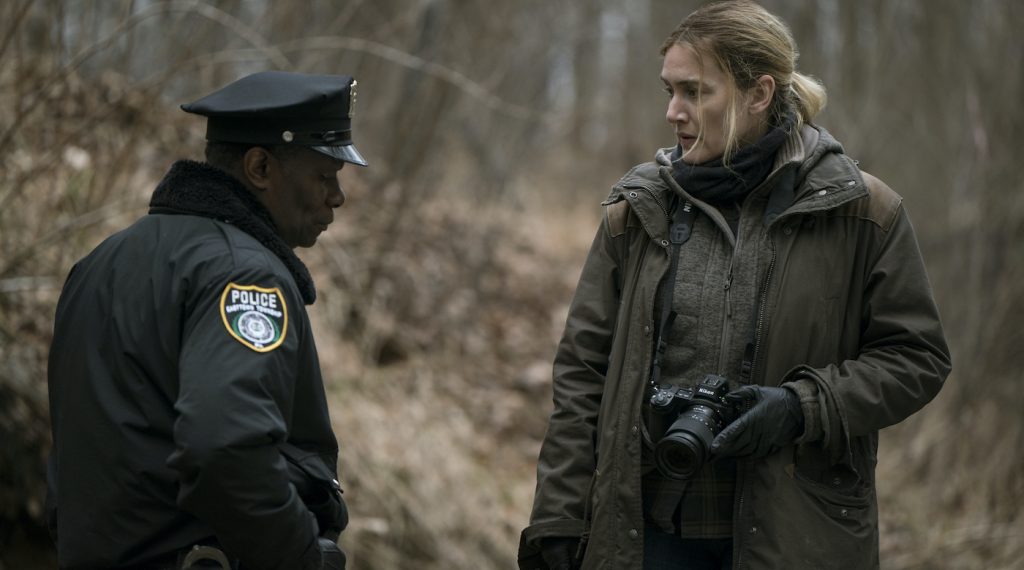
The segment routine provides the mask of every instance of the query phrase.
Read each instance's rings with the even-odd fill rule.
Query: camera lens
[[[667,436],[658,443],[655,450],[655,461],[660,472],[667,477],[674,479],[690,479],[697,472],[704,461],[705,453],[699,441],[694,438],[688,433],[683,432]]]
[[[655,462],[658,469],[664,476],[674,479],[690,479],[701,469],[708,458],[711,443],[723,426],[719,414],[711,408],[703,405],[694,405],[683,412],[669,428],[664,436],[655,447]]]

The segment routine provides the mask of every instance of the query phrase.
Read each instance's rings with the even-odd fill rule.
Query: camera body
[[[673,385],[656,385],[649,401],[651,412],[650,432],[656,442],[654,450],[655,464],[662,475],[671,479],[688,480],[701,469],[710,456],[710,446],[715,437],[740,414],[740,410],[726,401],[725,396],[729,391],[728,381],[722,376],[708,374],[693,388],[683,388]]]

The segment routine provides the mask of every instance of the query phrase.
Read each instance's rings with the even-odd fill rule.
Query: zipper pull
[[[731,284],[733,277],[731,270],[727,276],[726,281],[724,285],[725,299],[725,305],[726,313],[727,317],[731,318],[732,314],[731,307],[730,294]]]

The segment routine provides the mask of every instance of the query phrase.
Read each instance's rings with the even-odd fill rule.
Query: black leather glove
[[[752,403],[752,407],[720,432],[713,442],[711,450],[715,454],[725,456],[740,456],[765,457],[793,443],[803,432],[804,420],[799,398],[795,392],[786,388],[749,385],[742,387],[729,393],[725,397],[730,404]]]
[[[317,520],[321,537],[337,541],[341,533],[348,525],[348,513],[346,504],[340,493],[328,487],[322,486],[309,498],[303,498],[307,508],[313,513]]]
[[[346,566],[346,555],[334,541],[327,538],[320,537],[318,541],[321,552],[322,560],[322,570],[344,570]]]
[[[579,539],[575,537],[547,537],[540,540],[541,556],[549,570],[573,570],[576,568],[575,563],[575,558],[579,543]]]

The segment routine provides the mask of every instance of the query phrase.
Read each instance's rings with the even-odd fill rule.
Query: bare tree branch
[[[27,108],[19,110],[18,116],[0,138],[0,151],[6,148],[26,117],[41,103],[46,100],[45,94],[54,84],[76,69],[89,59],[107,48],[125,34],[149,18],[163,14],[175,12],[195,13],[220,24],[233,31],[248,42],[264,52],[269,59],[280,68],[290,68],[292,63],[280,51],[270,46],[266,40],[254,30],[236,18],[213,6],[197,0],[173,0],[156,4],[122,22],[107,36],[84,49],[76,55],[66,64],[52,74],[35,93]]]
[[[33,3],[33,0],[26,0],[22,5],[18,7],[13,18],[9,20],[7,32],[2,42],[0,42],[0,61],[2,61],[8,47],[20,28],[24,19]]]
[[[278,46],[282,52],[290,52],[306,50],[345,50],[369,54],[410,69],[417,70],[451,84],[472,97],[481,101],[489,107],[510,116],[521,119],[551,119],[550,113],[540,113],[530,108],[506,101],[477,82],[460,72],[440,64],[430,61],[388,45],[366,39],[330,36],[318,36],[286,42]]]
[[[122,198],[110,202],[96,209],[78,216],[63,223],[48,233],[25,246],[12,257],[8,259],[0,269],[0,278],[6,278],[20,267],[22,263],[32,258],[38,250],[47,244],[72,233],[110,218],[123,212],[127,200]]]

